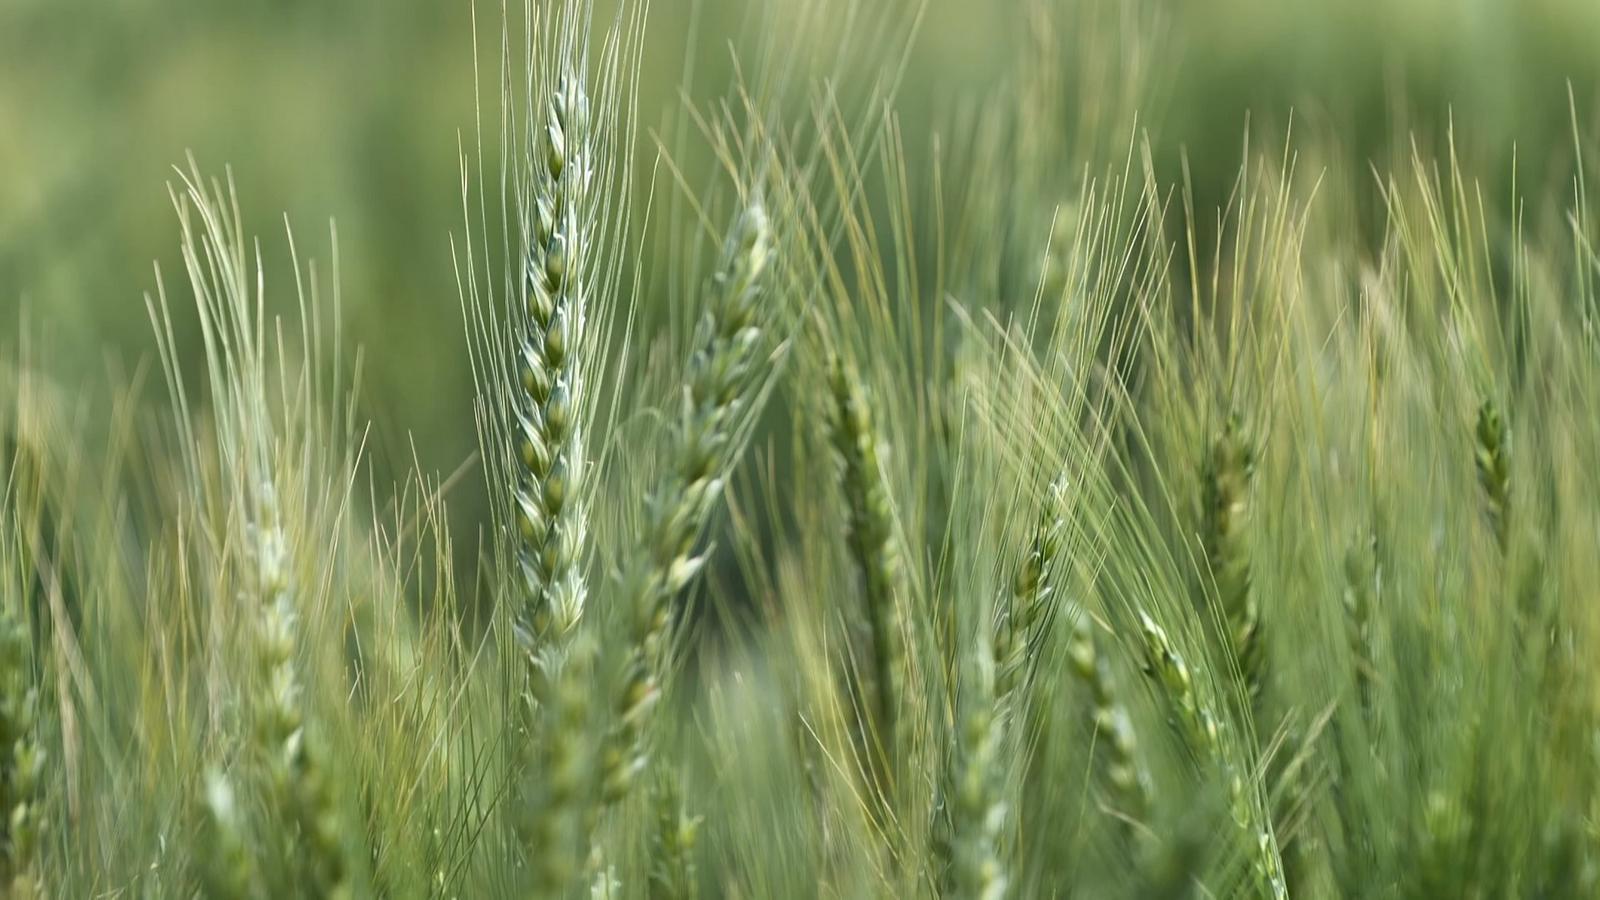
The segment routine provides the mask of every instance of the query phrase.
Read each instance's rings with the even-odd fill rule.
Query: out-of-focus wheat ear
[[[695,855],[702,818],[687,812],[675,771],[663,769],[658,779],[654,800],[656,815],[655,831],[652,836],[650,866],[650,896],[664,900],[691,900],[700,896],[699,879]]]
[[[1002,721],[997,710],[996,667],[986,622],[974,642],[977,646],[968,656],[959,691],[955,776],[947,797],[951,819],[949,896],[974,900],[999,900],[1007,894],[1008,881],[998,848],[1009,812],[999,790],[1003,773],[1001,761]]]
[[[837,359],[829,367],[833,405],[832,437],[839,467],[839,490],[847,512],[846,537],[851,554],[862,578],[865,611],[870,632],[873,693],[870,710],[881,754],[893,759],[896,745],[896,711],[903,685],[905,659],[903,653],[896,605],[901,573],[890,494],[880,462],[880,445],[867,388],[855,370]]]
[[[570,633],[580,619],[588,595],[580,558],[587,535],[585,429],[584,353],[591,342],[586,332],[585,279],[593,223],[588,221],[591,154],[589,150],[589,102],[581,76],[567,74],[550,97],[535,141],[534,180],[527,218],[523,308],[514,327],[518,342],[515,365],[507,369],[516,373],[515,418],[516,457],[520,465],[513,496],[523,597],[515,613],[516,637],[530,654],[552,636]]]
[[[1245,844],[1255,886],[1266,896],[1277,899],[1288,897],[1282,862],[1275,834],[1238,767],[1230,759],[1223,741],[1224,725],[1202,694],[1187,663],[1164,630],[1145,611],[1139,610],[1138,620],[1150,666],[1175,714],[1189,750],[1204,771],[1213,771],[1220,776],[1227,790],[1232,816]]]
[[[1482,401],[1479,407],[1474,430],[1474,455],[1479,483],[1483,492],[1485,513],[1497,543],[1503,552],[1508,548],[1511,499],[1510,466],[1511,438],[1509,426],[1493,398]]]
[[[1142,821],[1148,810],[1150,779],[1141,756],[1137,735],[1128,711],[1119,699],[1115,677],[1109,660],[1099,650],[1094,633],[1095,623],[1086,611],[1078,611],[1068,646],[1068,657],[1073,674],[1088,687],[1093,701],[1092,718],[1095,730],[1100,736],[1097,746],[1103,747],[1107,757],[1105,776],[1114,793],[1126,822]]]
[[[203,815],[197,859],[204,895],[215,900],[253,900],[261,895],[261,878],[250,850],[243,817],[240,813],[231,782],[218,771],[207,773],[203,806]]]
[[[1061,513],[1063,482],[1058,480],[1049,486],[1034,535],[1013,579],[1009,607],[995,634],[995,656],[998,667],[996,691],[998,699],[1003,703],[1010,700],[1031,674],[1037,642],[1044,625],[1051,617],[1055,600],[1054,569],[1065,523]]]
[[[362,824],[349,816],[339,799],[348,782],[339,760],[315,744],[296,660],[301,566],[291,536],[300,534],[307,522],[286,520],[300,508],[286,508],[282,487],[296,485],[295,440],[316,438],[294,433],[294,423],[279,434],[279,415],[267,386],[285,373],[272,372],[264,312],[264,275],[248,256],[240,211],[230,185],[205,181],[196,169],[184,177],[186,191],[175,199],[182,229],[185,266],[194,293],[207,355],[207,372],[218,421],[216,437],[218,456],[232,471],[219,505],[228,512],[229,576],[238,582],[248,668],[242,679],[249,725],[247,756],[265,775],[259,790],[272,827],[283,829],[285,839],[261,842],[284,848],[284,857],[258,870],[271,886],[323,896],[366,896],[368,858]],[[206,490],[199,466],[190,458],[192,483]],[[197,444],[185,425],[185,443]],[[168,373],[177,384],[179,372]]]
[[[1360,713],[1371,727],[1374,714],[1374,669],[1373,613],[1381,580],[1376,533],[1347,550],[1343,564],[1345,580],[1344,600],[1346,639],[1351,654]]]
[[[0,864],[0,885],[6,885],[5,896],[24,898],[40,895],[43,887],[38,856],[43,829],[47,827],[41,790],[46,757],[38,735],[39,692],[34,680],[32,643],[27,628],[9,608],[0,611],[0,816]]]
[[[547,648],[541,652],[531,680],[535,714],[539,716],[536,741],[531,742],[529,763],[519,775],[513,822],[525,854],[531,877],[530,891],[537,897],[564,897],[579,876],[587,859],[592,818],[596,752],[591,739],[594,707],[592,679],[595,651],[593,643],[581,634],[561,649]]]
[[[1251,697],[1258,697],[1262,686],[1264,656],[1259,605],[1253,591],[1249,540],[1254,455],[1238,416],[1230,415],[1212,444],[1202,473],[1203,539],[1206,558],[1231,645]]]
[[[746,206],[731,228],[719,268],[710,285],[710,300],[698,330],[679,416],[671,441],[670,467],[647,499],[645,538],[625,564],[620,597],[631,617],[632,643],[615,712],[617,720],[604,765],[603,795],[611,803],[626,795],[647,760],[646,727],[659,694],[667,660],[673,616],[672,601],[699,573],[705,560],[695,552],[703,529],[721,497],[727,472],[742,448],[738,443],[756,403],[764,396],[758,367],[770,345],[773,327],[763,303],[773,249],[772,226],[759,202]]]
[[[253,558],[259,580],[255,643],[259,671],[252,684],[258,750],[266,760],[275,811],[292,821],[297,834],[293,844],[297,871],[292,877],[299,883],[330,896],[363,896],[366,889],[365,854],[353,837],[361,832],[360,824],[350,819],[340,800],[341,778],[328,768],[334,761],[308,732],[295,656],[298,618],[286,534],[279,502],[269,476],[256,485],[252,532],[257,541]]]

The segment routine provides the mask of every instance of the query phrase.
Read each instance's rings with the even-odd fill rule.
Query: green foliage
[[[488,513],[464,532],[444,501],[452,481],[421,473],[387,486],[367,458],[353,371],[339,350],[340,289],[288,239],[293,290],[282,291],[245,227],[232,180],[208,181],[191,165],[173,192],[186,288],[158,280],[148,307],[168,400],[146,401],[134,376],[109,400],[68,400],[27,343],[4,368],[0,609],[0,887],[5,896],[404,897],[1591,897],[1600,886],[1600,617],[1591,600],[1600,565],[1600,354],[1592,329],[1595,259],[1582,141],[1573,141],[1570,185],[1490,201],[1452,138],[1347,171],[1338,134],[1247,142],[1228,198],[1213,210],[1141,133],[1077,133],[1132,121],[1162,65],[1141,29],[1085,32],[1128,53],[1129,87],[1111,98],[1060,73],[1099,71],[1091,45],[1065,69],[1067,26],[1094,23],[1034,1],[1011,90],[954,89],[974,102],[925,147],[909,145],[896,94],[916,9],[830,0],[759,8],[756,51],[716,106],[686,106],[655,135],[659,164],[637,165],[646,4],[567,1],[509,13],[489,107],[460,163],[464,220],[453,243]],[[177,333],[198,333],[205,368],[186,369]],[[830,80],[798,64],[829,55]]]

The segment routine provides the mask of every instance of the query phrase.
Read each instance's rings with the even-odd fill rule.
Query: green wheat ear
[[[1253,788],[1230,758],[1223,741],[1224,724],[1202,693],[1187,662],[1166,633],[1148,614],[1139,610],[1138,620],[1150,666],[1178,720],[1179,729],[1190,752],[1205,772],[1215,772],[1222,780],[1228,795],[1233,819],[1248,846],[1250,868],[1257,887],[1268,897],[1287,898],[1283,868],[1275,834],[1253,800]]]
[[[998,666],[996,690],[998,699],[1007,700],[1027,682],[1034,659],[1033,653],[1044,626],[1053,615],[1055,601],[1054,570],[1065,524],[1061,511],[1064,483],[1058,480],[1049,486],[1034,535],[1012,581],[1009,607],[995,634],[995,656]]]
[[[1148,810],[1150,779],[1140,753],[1138,738],[1128,711],[1120,700],[1111,663],[1099,649],[1094,633],[1095,623],[1086,611],[1079,610],[1068,645],[1068,660],[1074,675],[1088,687],[1093,701],[1092,717],[1095,730],[1102,737],[1099,743],[1109,758],[1105,775],[1130,823],[1142,820]]]
[[[873,691],[871,710],[880,752],[892,758],[896,744],[896,711],[903,688],[905,658],[901,648],[896,602],[901,564],[895,539],[890,494],[880,464],[879,440],[866,387],[853,368],[836,359],[829,368],[833,405],[832,438],[839,468],[838,484],[847,512],[846,537],[851,554],[862,579],[865,611],[870,632]]]
[[[695,857],[703,817],[688,814],[676,772],[668,770],[658,778],[654,801],[656,813],[656,826],[652,837],[650,875],[650,896],[664,900],[693,900],[701,895],[699,875]]]
[[[37,734],[39,695],[34,683],[31,642],[27,629],[9,609],[0,610],[0,816],[0,884],[6,885],[5,897],[32,897],[41,889],[38,854],[46,823],[41,798],[41,780],[47,760]]]
[[[1475,442],[1474,455],[1479,483],[1484,495],[1485,513],[1498,545],[1503,552],[1508,547],[1511,498],[1510,471],[1510,430],[1494,399],[1487,399],[1479,406],[1474,431]]]
[[[1206,558],[1228,632],[1230,643],[1252,698],[1261,691],[1264,659],[1259,604],[1254,594],[1250,552],[1251,489],[1254,472],[1254,453],[1243,432],[1243,426],[1237,415],[1230,415],[1212,445],[1202,472],[1203,540]]]
[[[524,597],[514,625],[525,652],[532,653],[552,636],[570,633],[582,615],[588,592],[579,560],[589,528],[582,484],[588,464],[584,454],[584,390],[582,349],[586,344],[585,278],[592,225],[587,216],[590,170],[588,99],[581,78],[568,75],[550,97],[536,142],[534,195],[530,210],[524,266],[524,308],[517,359],[520,393],[514,393],[518,459],[522,468],[513,494]]]
[[[980,632],[976,650],[970,653],[961,681],[956,740],[956,763],[953,789],[948,793],[952,836],[949,896],[977,900],[1001,900],[1006,894],[1008,881],[1000,855],[999,846],[1009,812],[998,791],[1003,772],[1001,750],[1003,732],[996,687],[992,648],[986,632]]]
[[[533,896],[564,897],[583,869],[589,851],[595,771],[590,723],[593,712],[593,671],[597,650],[586,635],[579,635],[558,649],[552,647],[541,654],[529,686],[539,714],[537,737],[524,752],[528,764],[517,780],[519,795],[513,798],[514,827],[527,857]]]
[[[667,668],[674,599],[704,567],[705,557],[695,553],[701,534],[722,495],[724,480],[742,448],[739,442],[763,395],[760,364],[772,339],[771,312],[764,308],[774,247],[771,225],[763,205],[754,201],[739,214],[730,231],[719,267],[711,281],[709,303],[698,330],[679,416],[669,449],[670,468],[648,498],[644,541],[626,563],[619,599],[630,614],[631,639],[622,688],[615,710],[618,719],[604,760],[603,795],[608,804],[627,796],[648,758],[647,728]]]
[[[1343,562],[1346,641],[1352,655],[1357,691],[1357,699],[1362,715],[1370,725],[1374,714],[1374,642],[1372,633],[1374,610],[1381,579],[1378,556],[1378,540],[1376,533],[1348,548]]]

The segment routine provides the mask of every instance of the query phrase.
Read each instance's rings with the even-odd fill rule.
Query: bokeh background
[[[427,471],[451,472],[473,452],[470,386],[448,237],[461,220],[456,142],[473,125],[473,16],[469,2],[412,0],[0,0],[0,346],[14,346],[25,328],[42,351],[35,361],[71,391],[100,392],[155,355],[142,295],[154,287],[153,261],[177,270],[177,234],[166,186],[189,152],[210,172],[231,165],[250,226],[269,255],[282,255],[283,217],[293,223],[305,254],[326,255],[328,221],[338,221],[346,338],[366,349],[364,411],[373,420],[372,458],[391,473],[415,456]],[[1185,154],[1199,205],[1220,202],[1233,178],[1246,125],[1281,133],[1294,115],[1356,162],[1390,152],[1411,128],[1441,130],[1448,121],[1484,171],[1506,171],[1515,146],[1523,179],[1538,179],[1541,157],[1571,147],[1568,84],[1586,111],[1600,67],[1600,4],[1590,0],[1185,0],[1178,2],[1062,1],[1063,7],[1098,5],[1102,32],[1053,35],[1071,68],[1074,54],[1099,54],[1108,79],[1081,91],[1116,90],[1119,71],[1153,73],[1143,116],[1158,164],[1171,173]],[[1022,0],[930,0],[899,97],[905,131],[914,145],[983,97],[1003,96],[1017,50],[1040,38]],[[752,6],[747,0],[655,0],[640,101],[644,127],[665,119],[687,70],[697,86],[726,84],[730,48],[748,47]],[[491,43],[499,8],[482,2],[477,29]],[[182,352],[197,354],[193,333],[183,332]],[[1119,59],[1135,45],[1142,59]],[[1086,21],[1071,11],[1058,22]]]

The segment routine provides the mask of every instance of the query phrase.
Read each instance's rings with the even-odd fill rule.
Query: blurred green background
[[[190,151],[208,173],[232,166],[250,227],[269,256],[283,253],[281,216],[293,222],[303,254],[326,257],[328,220],[339,223],[347,338],[365,348],[368,366],[364,408],[375,422],[373,450],[380,466],[407,465],[413,442],[424,469],[449,472],[473,452],[470,387],[448,237],[461,220],[456,136],[473,121],[472,18],[469,3],[413,0],[0,0],[0,346],[14,345],[24,317],[52,352],[42,363],[58,380],[98,391],[154,352],[141,295],[154,287],[152,260],[176,275],[178,237],[165,185]],[[1067,56],[1098,52],[1115,72],[1143,64],[1152,75],[1151,106],[1141,122],[1152,129],[1157,161],[1169,171],[1186,151],[1201,204],[1222,198],[1237,166],[1247,111],[1262,128],[1282,129],[1290,109],[1357,162],[1395,145],[1398,120],[1436,129],[1452,114],[1461,142],[1493,166],[1509,160],[1513,141],[1536,178],[1540,157],[1570,148],[1567,85],[1571,80],[1585,110],[1600,66],[1600,3],[1589,0],[1227,0],[1131,4],[1103,0],[1103,18],[1149,34],[1144,59],[1121,60],[1122,45],[1095,46],[1101,35],[1055,34]],[[900,95],[908,144],[922,144],[959,104],[1004,91],[1018,49],[1034,39],[1024,0],[930,0]],[[697,58],[686,61],[703,96],[718,96],[728,77],[728,46],[751,46],[749,0],[654,0],[641,103],[643,126],[658,122],[675,103],[697,4]],[[492,41],[499,7],[484,3],[478,30]]]

